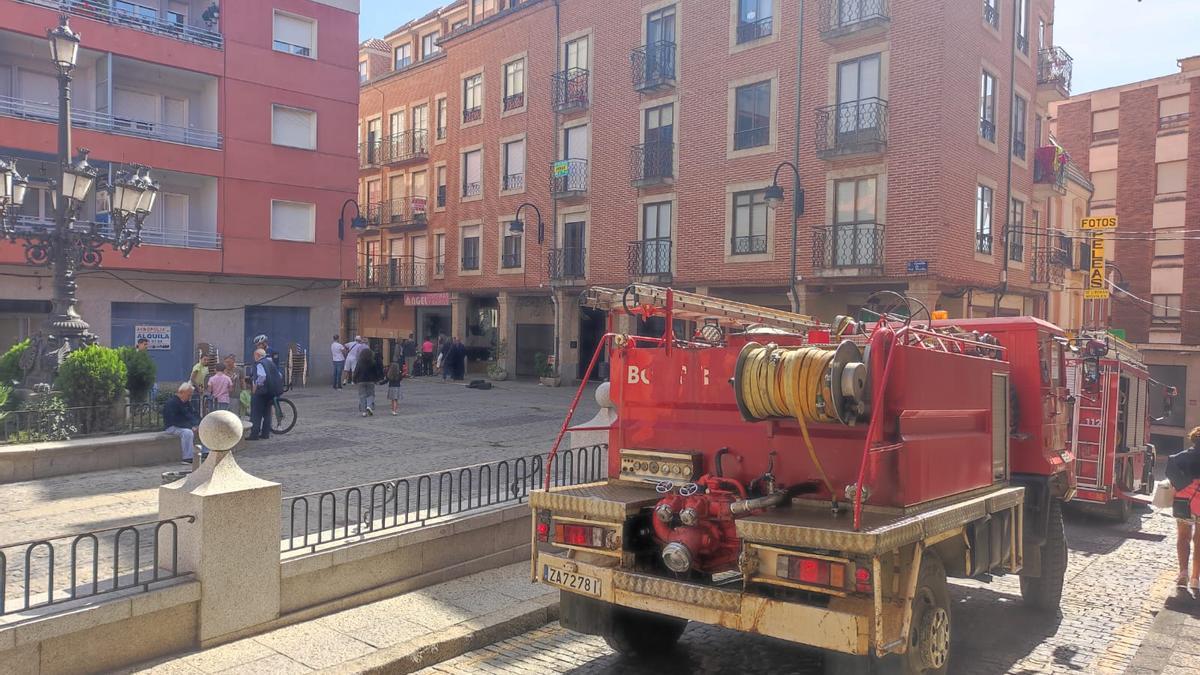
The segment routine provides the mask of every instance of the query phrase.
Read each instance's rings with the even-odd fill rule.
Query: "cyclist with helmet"
[[[267,355],[276,365],[278,368],[280,365],[280,357],[278,352],[270,347],[268,343],[268,336],[265,334],[259,334],[253,339],[255,349],[261,349],[265,351]]]

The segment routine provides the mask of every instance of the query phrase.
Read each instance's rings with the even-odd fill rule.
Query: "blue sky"
[[[1200,0],[1056,0],[1055,42],[1075,58],[1073,92],[1083,92],[1177,72],[1176,58],[1200,54]],[[362,0],[360,35],[362,39],[382,36],[401,24],[446,3],[440,0]]]

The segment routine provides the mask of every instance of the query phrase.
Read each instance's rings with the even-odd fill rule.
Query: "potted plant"
[[[492,360],[489,363],[487,369],[488,378],[494,381],[503,381],[507,379],[508,375],[505,359],[507,355],[507,346],[506,341],[500,341],[493,350]]]
[[[538,374],[540,384],[544,386],[557,387],[561,385],[561,378],[558,374],[555,366],[551,364],[546,354],[540,352],[535,355],[535,368]]]

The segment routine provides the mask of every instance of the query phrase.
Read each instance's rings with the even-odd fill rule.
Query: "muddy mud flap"
[[[562,626],[574,632],[591,635],[608,635],[612,628],[614,607],[611,603],[560,590],[559,620]]]

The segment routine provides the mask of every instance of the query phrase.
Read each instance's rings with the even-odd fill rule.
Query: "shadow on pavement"
[[[955,623],[952,641],[952,654],[994,655],[996,660],[984,663],[976,659],[968,663],[951,663],[951,672],[966,672],[969,666],[971,672],[1007,673],[1011,672],[1032,674],[1039,671],[1021,670],[1013,671],[1012,666],[1025,658],[1047,639],[1056,634],[1063,618],[1060,613],[1046,614],[1024,607],[1019,595],[997,592],[989,588],[951,584],[950,591]],[[1071,663],[1075,655],[1073,649],[1061,647],[1054,652],[1055,663],[1072,670],[1082,670],[1083,666]],[[1004,644],[1003,650],[995,648],[999,644]]]

